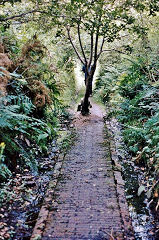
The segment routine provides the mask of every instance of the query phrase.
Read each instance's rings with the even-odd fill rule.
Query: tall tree
[[[104,49],[103,49],[106,42],[112,42],[116,39],[120,39],[120,32],[126,29],[126,26],[133,24],[135,20],[130,13],[128,6],[127,1],[119,1],[115,0],[111,1],[99,0],[74,0],[68,1],[58,0],[54,2],[54,9],[59,10],[54,14],[59,17],[56,20],[61,32],[65,29],[68,38],[71,44],[73,49],[83,66],[83,70],[85,73],[85,81],[86,89],[84,99],[82,103],[82,114],[87,114],[89,111],[89,98],[92,93],[92,83],[95,71],[97,66],[97,62],[99,59]],[[74,39],[74,38],[76,38],[76,43]]]
[[[83,103],[82,104],[82,113],[86,115],[89,111],[89,98],[92,92],[92,83],[97,64],[98,61],[103,51],[105,51],[104,47],[106,43],[110,43],[121,38],[120,32],[127,31],[131,29],[138,34],[143,33],[144,29],[135,23],[135,16],[134,9],[136,12],[147,11],[151,16],[159,9],[158,0],[120,0],[114,0],[110,1],[106,0],[36,0],[29,1],[34,4],[35,8],[29,11],[23,12],[14,16],[8,16],[5,20],[5,18],[0,19],[2,21],[8,20],[16,18],[16,20],[25,16],[25,18],[30,20],[31,19],[26,17],[31,14],[33,15],[34,21],[40,17],[42,21],[43,25],[48,24],[49,28],[56,25],[58,28],[57,35],[61,35],[64,34],[70,42],[75,53],[82,64],[85,75],[85,79],[86,89]]]

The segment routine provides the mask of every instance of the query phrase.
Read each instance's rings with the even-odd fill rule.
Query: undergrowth
[[[110,108],[107,114],[108,119],[115,115],[121,123],[124,141],[128,147],[129,152],[132,156],[132,160],[139,166],[145,169],[146,186],[142,187],[142,192],[145,191],[150,202],[153,203],[157,211],[159,205],[159,130],[159,62],[158,53],[154,52],[153,54],[149,54],[148,61],[146,56],[141,57],[136,57],[130,61],[125,60],[116,62],[111,57],[111,62],[106,65],[103,63],[104,66],[101,70],[96,82],[96,87],[94,93],[108,108]]]
[[[124,140],[129,148],[130,153],[131,153],[136,164],[140,165],[145,167],[146,171],[147,179],[147,189],[143,188],[147,193],[147,197],[151,200],[155,202],[157,211],[159,204],[158,195],[159,197],[159,186],[158,182],[159,172],[159,96],[158,71],[159,61],[154,61],[152,58],[148,65],[145,63],[144,58],[138,58],[127,70],[124,74],[120,76],[119,92],[123,99],[121,104],[118,118],[123,126],[123,132]],[[153,81],[151,80],[153,75]]]
[[[66,107],[60,99],[60,95],[62,91],[61,86],[56,79],[50,63],[47,58],[48,50],[38,39],[36,35],[22,45],[13,37],[14,41],[12,40],[12,35],[5,30],[2,30],[2,36],[0,48],[1,55],[0,60],[1,67],[0,70],[0,171],[0,183],[8,180],[12,173],[23,172],[23,169],[27,167],[28,169],[36,174],[38,171],[38,155],[46,156],[49,152],[49,146],[53,140],[57,138],[62,121],[68,117]]]

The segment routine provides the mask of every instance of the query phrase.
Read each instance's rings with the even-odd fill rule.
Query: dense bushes
[[[125,143],[128,146],[129,152],[132,156],[132,160],[138,165],[144,168],[147,181],[145,189],[147,190],[147,197],[155,199],[156,207],[157,205],[159,190],[159,183],[158,185],[159,177],[159,69],[159,63],[158,50],[154,47],[152,52],[145,50],[146,54],[141,53],[140,54],[133,52],[132,56],[124,56],[121,62],[120,56],[116,57],[109,55],[105,58],[101,64],[102,68],[96,82],[95,95],[98,95],[105,105],[111,105],[112,110],[110,111],[109,115],[114,113],[121,123],[123,131],[122,131]]]
[[[51,131],[48,125],[41,120],[34,118],[32,114],[35,107],[31,101],[28,97],[21,95],[17,96],[11,95],[6,96],[0,99],[0,136],[1,142],[4,142],[6,146],[4,152],[7,158],[5,162],[6,162],[10,169],[15,170],[18,163],[21,166],[30,166],[32,169],[35,162],[33,159],[33,144],[37,143],[40,147],[40,140],[51,136]]]
[[[124,139],[128,146],[129,150],[132,154],[136,163],[141,165],[146,168],[148,183],[148,197],[154,197],[157,201],[159,187],[157,183],[159,178],[159,87],[156,67],[159,63],[155,62],[155,67],[153,64],[153,60],[147,65],[142,63],[141,59],[137,59],[135,63],[131,65],[127,72],[120,77],[119,91],[123,99],[119,113],[119,119],[123,125],[123,131]],[[153,81],[151,80],[153,75]]]
[[[118,76],[118,71],[114,68],[116,67],[110,67],[106,66],[108,67],[103,68],[100,72],[96,80],[96,86],[94,91],[94,95],[98,97],[101,101],[105,103],[105,104],[109,102],[112,96],[116,89],[117,88],[116,83]]]
[[[1,66],[0,71],[0,170],[1,168],[0,177],[1,182],[8,178],[11,174],[11,171],[17,171],[17,167],[21,172],[25,166],[33,170],[38,170],[37,156],[39,153],[46,154],[48,142],[56,136],[57,132],[57,128],[59,121],[60,108],[64,108],[58,98],[60,92],[52,71],[48,61],[46,63],[44,60],[47,54],[45,47],[39,41],[35,35],[31,40],[27,41],[21,48],[16,41],[10,43],[9,39],[2,41],[4,42],[1,46],[1,54],[5,56],[0,58],[0,62]],[[15,49],[19,51],[11,51]]]

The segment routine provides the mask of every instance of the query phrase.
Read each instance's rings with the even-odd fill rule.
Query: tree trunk
[[[89,107],[90,105],[89,98],[92,93],[92,87],[93,75],[95,74],[91,74],[90,76],[89,74],[86,80],[86,89],[84,98],[82,103],[81,110],[82,115],[86,115],[89,114]]]
[[[86,70],[87,72],[87,76],[85,80],[86,89],[84,98],[82,102],[81,103],[81,111],[82,115],[86,115],[89,114],[89,107],[91,106],[89,100],[90,95],[92,95],[92,86],[93,78],[96,68],[96,61],[91,68],[91,69],[90,73],[87,68]]]

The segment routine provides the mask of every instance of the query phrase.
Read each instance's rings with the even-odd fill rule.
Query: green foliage
[[[9,95],[0,99],[0,137],[1,141],[5,142],[6,146],[6,150],[7,156],[11,158],[15,155],[17,158],[17,162],[19,158],[18,155],[22,157],[23,155],[23,160],[27,160],[21,163],[21,165],[26,164],[33,167],[34,163],[32,156],[28,154],[24,148],[27,142],[29,146],[34,143],[38,143],[40,147],[44,140],[51,136],[51,130],[47,124],[40,120],[30,116],[35,108],[31,101],[28,97],[21,95],[17,96]],[[12,165],[11,159],[8,159],[8,165]],[[25,144],[24,143],[25,140]]]
[[[158,92],[159,88],[151,85],[148,81],[149,81],[146,69],[146,66],[144,70],[140,60],[135,62],[137,63],[133,63],[131,67],[128,69],[128,73],[124,74],[120,77],[120,82],[119,91],[122,96],[126,98],[121,105],[121,109],[119,118],[121,122],[125,124],[126,130],[124,131],[125,139],[129,146],[132,151],[136,153],[143,147],[141,146],[145,146],[146,140],[146,136],[152,126],[148,127],[154,117],[159,106],[158,102],[159,98]]]
[[[146,142],[145,137],[145,129],[139,128],[138,126],[138,128],[134,126],[135,127],[132,127],[128,125],[126,129],[124,131],[124,140],[129,148],[130,151],[134,154],[135,154],[139,151],[140,151],[142,147],[145,143]]]
[[[32,171],[38,171],[38,158],[39,154],[44,155],[48,155],[48,147],[52,140],[57,137],[58,131],[60,127],[60,120],[61,116],[66,114],[62,101],[60,99],[62,84],[56,79],[60,76],[54,72],[57,71],[56,65],[52,64],[48,58],[49,53],[45,46],[38,40],[36,34],[31,40],[26,38],[23,42],[24,37],[14,36],[11,27],[8,29],[4,28],[2,34],[2,46],[4,49],[12,59],[13,64],[11,70],[12,72],[6,71],[9,75],[6,90],[6,95],[0,96],[0,143],[5,143],[5,151],[1,154],[0,169],[1,167],[0,182],[6,181],[12,171],[17,171],[17,166],[19,171],[23,172],[23,168],[28,168]],[[73,64],[70,64],[70,59],[71,55],[68,48],[67,52],[63,51],[61,55],[57,59],[57,63],[61,56],[64,56],[62,71],[63,74],[67,73],[72,74]],[[4,77],[6,69],[1,68],[4,72],[0,72],[0,77]],[[19,29],[23,30],[20,26]]]
[[[134,84],[131,88],[130,94],[128,98],[121,105],[121,109],[120,120],[122,120],[122,122],[130,122],[134,120],[139,120],[143,122],[144,121],[154,114],[156,110],[156,107],[158,107],[158,88],[147,84],[147,85],[143,83],[141,86],[140,90],[136,90],[136,84]],[[134,96],[135,95],[133,99],[130,100],[130,95],[132,99],[132,92]],[[129,87],[128,85],[126,88],[128,89]],[[125,93],[125,88],[124,89],[124,95]],[[120,91],[121,93],[121,88]],[[128,90],[127,93],[128,95]]]
[[[74,65],[73,61],[69,61],[72,60],[73,53],[73,49],[69,47],[67,45],[62,47],[64,48],[62,49],[63,53],[61,57],[61,59],[60,57],[57,63],[57,67],[60,68],[65,68],[68,72],[72,72],[71,71],[74,66]]]
[[[124,140],[133,156],[136,163],[141,164],[145,166],[147,170],[147,174],[151,176],[148,185],[150,186],[147,194],[148,198],[158,196],[158,185],[157,183],[159,171],[159,94],[158,75],[156,75],[156,67],[159,63],[154,56],[151,60],[148,65],[144,64],[145,65],[141,64],[141,59],[136,60],[136,62],[132,64],[128,71],[120,76],[120,82],[119,91],[123,98],[123,101],[121,105],[121,109],[119,112],[119,119],[123,125],[123,130]],[[143,190],[143,185],[138,191],[139,196]],[[153,79],[152,76],[156,76]],[[153,83],[155,78],[155,84]]]
[[[107,67],[101,70],[99,75],[96,80],[96,86],[94,91],[95,95],[99,95],[98,96],[102,102],[106,103],[105,104],[110,101],[111,95],[115,92],[116,88],[115,84],[117,79],[118,73],[113,67],[108,67],[107,65]]]
[[[3,183],[1,184],[0,193],[0,205],[1,207],[4,202],[7,203],[15,197],[13,192],[10,191],[10,186],[12,183],[10,178],[9,181],[7,183]]]
[[[21,2],[21,0],[1,0],[1,3],[0,4],[2,5],[8,2],[9,3],[13,4],[17,2]]]
[[[120,76],[120,80],[119,93],[122,94],[120,95],[129,99],[133,99],[139,91],[142,91],[144,86],[144,82],[146,85],[148,81],[147,74],[147,70],[144,63],[143,59],[138,59],[138,61],[133,63],[127,70],[127,72]]]
[[[1,98],[0,101],[0,113],[1,111],[0,118],[0,125],[1,129],[9,129],[10,131],[14,131],[13,130],[17,133],[23,133],[29,136],[29,134],[28,130],[35,130],[35,132],[39,133],[38,127],[42,124],[41,127],[44,128],[46,127],[44,123],[41,121],[37,119],[32,118],[28,116],[33,110],[35,108],[30,99],[26,96],[19,96],[9,95],[9,96]]]
[[[4,162],[5,160],[5,156],[3,154],[5,148],[5,144],[3,141],[0,145],[0,181],[2,181],[6,179],[10,176],[11,176],[11,172],[8,168]]]

